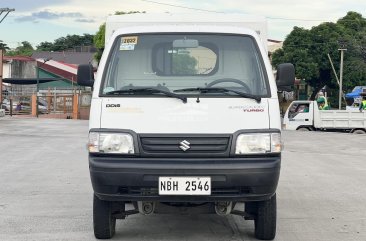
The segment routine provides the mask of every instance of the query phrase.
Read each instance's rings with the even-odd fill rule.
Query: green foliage
[[[365,65],[366,53],[363,48],[366,48],[366,19],[359,14],[354,12],[349,12],[346,16],[338,20],[337,23],[323,23],[308,30],[303,28],[295,27],[285,40],[282,49],[275,51],[272,56],[272,62],[274,66],[284,62],[290,62],[295,65],[296,73],[296,77],[304,80],[314,89],[311,98],[314,98],[316,93],[325,85],[334,90],[339,88],[331,67],[327,54],[329,53],[337,70],[340,62],[340,54],[338,49],[342,47],[347,48],[345,54],[344,65],[343,85],[348,92],[356,85],[364,85],[366,78],[366,63]]]
[[[55,40],[54,41],[53,43],[49,42],[42,42],[37,46],[37,50],[42,51],[63,51],[73,49],[76,47],[87,46],[91,46],[93,45],[93,41],[94,35],[88,34],[84,34],[82,35],[68,35],[65,37],[61,37]]]
[[[34,50],[31,44],[27,41],[23,41],[15,50],[13,50],[6,52],[6,55],[11,56],[31,56]]]
[[[197,60],[193,57],[187,54],[173,54],[172,59],[172,73],[175,75],[193,75],[197,73],[196,64],[197,66]]]
[[[53,51],[53,43],[45,41],[46,42],[42,42],[37,46],[37,50],[42,51]]]
[[[0,41],[0,49],[4,50],[5,51],[9,50],[10,48],[7,46],[8,45],[1,40]]]
[[[105,32],[106,24],[104,23],[101,25],[100,26],[98,31],[95,35],[93,41],[95,47],[99,49],[103,49],[105,45]]]
[[[347,51],[345,52],[343,86],[347,91],[351,91],[355,86],[360,85],[365,85],[366,81],[366,18],[363,18],[361,14],[354,12],[348,12],[348,14],[343,18],[337,21],[337,25],[338,24],[343,27],[346,35],[344,39],[346,45]]]

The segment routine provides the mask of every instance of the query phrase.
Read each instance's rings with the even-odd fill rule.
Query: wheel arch
[[[303,129],[301,128],[308,129],[310,131],[314,131],[315,130],[313,126],[307,125],[302,125],[296,128],[298,129],[295,130]]]
[[[354,128],[356,129],[352,129],[351,133],[356,134],[366,134],[366,129],[364,128]]]

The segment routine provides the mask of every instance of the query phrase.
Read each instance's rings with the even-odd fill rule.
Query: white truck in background
[[[236,214],[255,222],[255,235],[258,239],[271,240],[276,236],[276,192],[281,166],[281,124],[277,90],[292,87],[295,77],[293,64],[286,63],[278,66],[276,80],[273,75],[267,51],[266,23],[263,18],[248,18],[242,15],[208,14],[195,15],[149,14],[134,14],[109,17],[106,24],[106,43],[95,80],[91,65],[80,65],[78,69],[78,85],[93,86],[89,126],[89,168],[94,194],[93,220],[95,237],[102,239],[114,237],[116,219],[123,219],[132,214],[139,213],[146,215],[169,212],[173,210],[184,213],[190,212],[215,213],[221,215]],[[129,203],[133,204],[134,209],[127,209]]]
[[[366,134],[366,111],[361,112],[357,110],[319,110],[319,108],[316,101],[293,101],[287,110],[283,119],[283,129],[288,130],[313,131],[317,130],[340,131],[344,131],[357,134]]]

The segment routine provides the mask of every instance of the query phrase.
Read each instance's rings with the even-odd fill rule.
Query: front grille
[[[229,153],[230,141],[231,139],[229,135],[223,136],[213,136],[209,135],[205,136],[146,136],[142,135],[140,138],[141,149],[142,154],[149,154],[172,155],[176,154],[181,155],[206,155],[210,156],[215,155],[225,155]]]

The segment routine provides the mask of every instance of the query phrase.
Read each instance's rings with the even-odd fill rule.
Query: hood
[[[201,98],[197,104],[197,98],[188,98],[188,103],[183,103],[181,100],[173,98],[104,98],[101,102],[101,113],[100,128],[119,129],[127,129],[132,130],[137,133],[198,133],[233,133],[239,130],[246,129],[269,129],[269,107],[268,100],[263,98],[260,104],[254,100],[245,98]]]

